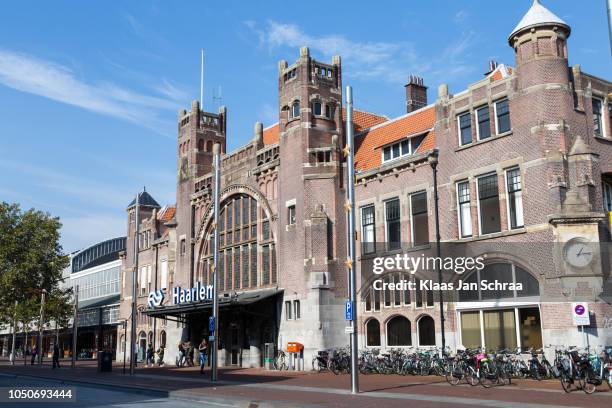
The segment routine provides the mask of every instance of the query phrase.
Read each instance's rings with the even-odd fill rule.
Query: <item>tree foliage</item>
[[[69,265],[69,257],[63,254],[59,241],[61,224],[58,218],[46,213],[32,209],[23,212],[17,204],[10,204],[3,202],[0,206],[0,323],[8,323],[14,320],[25,322],[37,317],[40,311],[41,292],[46,291],[49,305],[45,309],[49,311],[48,316],[64,321],[69,304],[70,292],[60,288],[63,269]]]

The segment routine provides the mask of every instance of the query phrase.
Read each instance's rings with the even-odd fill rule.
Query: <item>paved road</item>
[[[166,398],[156,398],[140,394],[114,391],[101,388],[94,388],[82,386],[69,386],[76,389],[76,403],[52,403],[48,402],[28,403],[24,402],[11,404],[9,403],[0,403],[1,408],[33,408],[44,407],[55,408],[66,407],[70,408],[91,407],[113,407],[146,408],[175,408],[208,407],[222,408],[224,405],[218,402],[212,403],[207,403],[192,401],[185,401],[173,400]],[[55,387],[62,386],[55,382],[40,380],[33,380],[21,378],[18,379],[9,377],[0,376],[0,387]],[[228,404],[226,407],[233,406]]]

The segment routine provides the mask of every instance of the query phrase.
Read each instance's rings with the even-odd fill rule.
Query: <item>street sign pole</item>
[[[212,336],[211,347],[211,381],[216,382],[218,378],[218,329],[219,325],[218,320],[218,311],[219,307],[218,300],[218,257],[219,253],[218,248],[218,232],[217,228],[219,219],[220,195],[220,144],[216,143],[213,147],[214,161],[214,209],[213,232],[213,309],[213,321],[211,326],[214,330],[211,335]]]
[[[355,185],[354,152],[353,105],[352,90],[352,86],[346,86],[346,129],[347,145],[344,151],[347,156],[347,201],[345,207],[348,214],[348,243],[349,257],[347,261],[347,266],[349,270],[349,283],[350,297],[349,302],[346,307],[346,317],[350,317],[352,331],[350,335],[351,361],[351,392],[356,395],[359,391],[358,378],[358,344],[356,298],[356,265],[355,236],[355,195],[354,191]]]

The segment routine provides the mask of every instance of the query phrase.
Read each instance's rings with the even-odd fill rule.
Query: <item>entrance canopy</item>
[[[283,292],[283,289],[273,288],[265,289],[241,292],[225,293],[219,297],[219,308],[223,308],[233,306],[243,306],[250,305],[261,300],[271,297]],[[162,306],[145,310],[143,313],[151,317],[162,318],[169,316],[179,317],[186,314],[198,313],[212,310],[213,303],[212,300],[206,300],[204,301],[187,303],[178,305]]]

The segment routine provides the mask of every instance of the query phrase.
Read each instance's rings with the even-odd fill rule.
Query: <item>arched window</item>
[[[165,331],[161,331],[160,336],[160,341],[159,343],[160,347],[166,347],[166,333]]]
[[[151,330],[148,334],[148,343],[151,344],[153,343],[153,333]]]
[[[291,110],[291,118],[298,118],[300,115],[300,103],[299,101],[295,101],[292,105]]]
[[[380,325],[378,320],[373,318],[369,320],[366,324],[366,346],[373,347],[380,347]]]
[[[122,353],[125,353],[126,342],[125,339],[125,335],[121,335],[120,340],[120,348]]]
[[[210,140],[206,142],[206,151],[208,152],[212,152],[213,148],[213,141]]]
[[[418,330],[419,346],[435,346],[435,324],[433,318],[427,315],[423,315],[418,321],[417,326]]]
[[[322,107],[321,102],[317,101],[316,100],[313,104],[313,114],[317,116],[320,116],[322,113]]]
[[[489,300],[535,297],[539,297],[539,284],[536,278],[520,267],[514,264],[506,262],[487,264],[482,270],[474,272],[462,282],[466,284],[475,285],[476,289],[472,290],[463,290],[459,291],[459,301],[466,301]],[[489,285],[495,282],[513,284],[506,287],[497,288],[493,287],[492,290],[481,290],[481,282],[486,280]],[[519,289],[518,283],[522,288]]]
[[[386,333],[387,337],[387,346],[411,346],[411,323],[406,317],[402,316],[396,316],[388,321]]]
[[[203,139],[199,139],[198,142],[198,151],[200,151],[204,150],[204,141]]]

